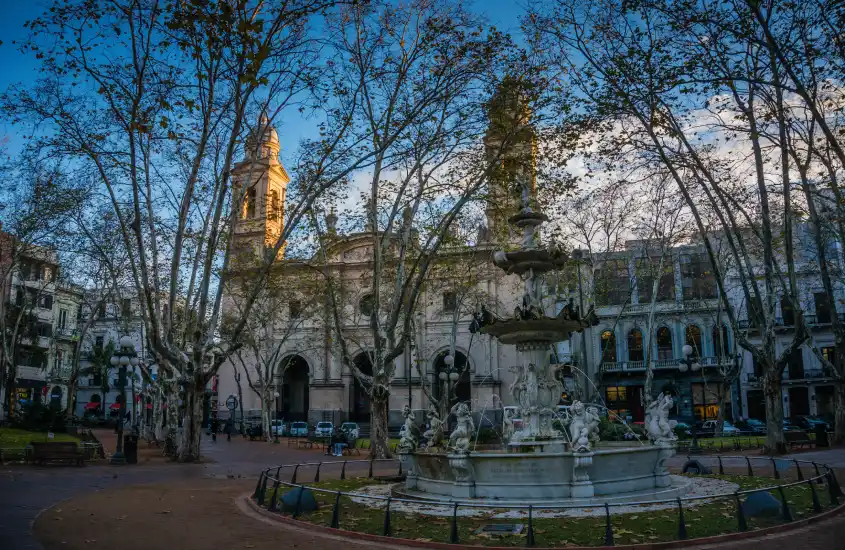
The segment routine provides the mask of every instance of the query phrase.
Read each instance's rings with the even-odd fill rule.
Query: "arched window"
[[[281,211],[281,207],[280,203],[279,192],[276,190],[271,190],[270,193],[270,208],[268,212],[268,219],[275,220],[279,219]]]
[[[667,327],[663,326],[663,327],[658,328],[656,335],[657,351],[657,358],[659,361],[666,360],[671,360],[674,358],[671,330]]]
[[[617,362],[615,336],[612,331],[607,330],[601,333],[600,341],[602,353],[602,362]]]
[[[693,348],[691,357],[700,357],[702,348],[702,336],[701,329],[696,325],[689,325],[686,329],[685,343]]]
[[[246,219],[255,217],[255,212],[256,194],[255,187],[247,189],[244,197],[242,209],[242,218]]]
[[[728,357],[731,353],[727,327],[723,324],[720,331],[720,326],[714,326],[712,330],[712,335],[714,354],[717,357]]]
[[[642,332],[638,329],[633,329],[629,332],[628,339],[628,361],[643,361],[644,359],[643,337]]]

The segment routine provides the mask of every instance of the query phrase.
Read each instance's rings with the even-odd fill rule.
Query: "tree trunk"
[[[76,399],[77,383],[77,376],[72,376],[68,384],[68,396],[66,409],[65,414],[67,420],[69,421],[73,418]]]
[[[771,376],[771,374],[768,374],[763,377],[763,387],[765,398],[767,433],[765,451],[768,453],[781,454],[785,454],[787,450],[784,437],[783,422],[783,405],[781,387],[780,381]]]
[[[370,445],[370,457],[378,459],[385,458],[389,458],[391,454],[389,446],[388,424],[389,416],[389,391],[385,388],[376,385],[371,398]]]
[[[200,460],[200,451],[202,411],[204,392],[205,386],[195,376],[192,381],[185,389],[184,412],[178,456],[179,462],[195,462]]]
[[[837,379],[834,386],[835,398],[835,415],[834,422],[835,422],[833,438],[833,444],[840,444],[845,443],[845,381]]]

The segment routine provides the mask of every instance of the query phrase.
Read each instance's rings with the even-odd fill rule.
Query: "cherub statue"
[[[455,453],[468,453],[471,440],[475,430],[474,423],[468,405],[462,401],[454,405],[450,412],[456,416],[457,420],[457,425],[450,435],[449,442],[449,446]]]
[[[443,424],[433,404],[431,405],[426,415],[429,423],[429,429],[424,432],[423,436],[426,440],[425,450],[427,450],[439,446],[443,438]]]
[[[515,431],[513,419],[514,410],[509,408],[504,409],[503,416],[503,440],[507,442],[511,440]]]
[[[677,424],[677,421],[669,420],[668,416],[674,404],[673,398],[669,394],[660,396],[649,404],[646,410],[646,427],[648,438],[653,442],[658,444],[663,443],[670,443],[676,440],[677,436],[674,432],[674,428]]]
[[[600,418],[597,407],[591,406],[586,409],[586,427],[590,443],[594,445],[600,441],[599,433],[599,428]]]
[[[590,428],[588,424],[591,420],[588,416],[585,406],[582,402],[575,400],[567,413],[566,422],[569,428],[571,450],[578,452],[585,452],[591,450],[590,433]]]
[[[419,431],[415,423],[415,415],[408,405],[405,405],[403,409],[403,415],[405,419],[403,434],[397,447],[400,452],[410,452],[416,450],[418,443],[418,439]]]

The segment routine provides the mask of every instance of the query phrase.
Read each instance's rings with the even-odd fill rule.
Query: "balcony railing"
[[[794,377],[790,376],[788,372],[785,372],[783,382],[788,383],[801,382],[809,380],[832,379],[834,374],[828,370],[830,369],[820,368],[814,369],[803,369],[803,376],[798,376]]]
[[[74,340],[78,339],[77,330],[73,328],[65,327],[59,327],[54,330],[54,337],[67,340]]]
[[[50,378],[54,380],[69,380],[72,370],[70,366],[63,366],[58,368],[55,367],[50,370]]]
[[[642,372],[646,371],[646,366],[645,361],[626,361],[622,362],[604,362],[602,365],[602,372]],[[714,367],[731,364],[733,358],[729,356],[720,357],[713,356],[697,358],[697,361],[703,368]],[[677,369],[680,362],[676,359],[664,359],[651,362],[652,368],[656,370],[660,369],[665,370]]]

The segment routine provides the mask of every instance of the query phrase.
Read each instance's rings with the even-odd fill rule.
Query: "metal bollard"
[[[605,542],[605,546],[614,546],[613,531],[611,517],[609,509],[609,504],[605,502],[606,521]]]
[[[373,477],[373,459],[370,459],[369,466],[368,478],[372,479]]]
[[[784,521],[789,522],[793,521],[793,517],[790,510],[783,488],[783,486],[779,486],[778,489],[782,504],[782,516]]]
[[[459,537],[457,523],[457,517],[458,503],[454,503],[453,507],[453,511],[451,525],[450,539],[450,543],[455,544],[459,543]]]
[[[747,531],[748,527],[740,499],[739,493],[735,491],[734,495],[736,506],[736,511],[739,531]]]
[[[838,506],[839,502],[838,501],[838,496],[836,491],[834,488],[833,476],[832,478],[830,471],[824,475],[825,476],[827,483],[829,493],[830,501],[831,506]]]
[[[771,458],[771,460],[773,471],[773,475],[774,479],[780,479],[780,477],[775,458]]]
[[[528,527],[526,535],[526,547],[535,547],[535,540],[533,522],[533,506],[529,504],[528,513]]]
[[[685,522],[684,513],[682,502],[680,498],[677,498],[678,509],[679,515],[679,521],[678,536],[680,540],[687,540],[687,530]]]
[[[278,494],[280,483],[277,477],[273,487],[273,492],[268,508],[269,511],[274,512],[278,511]]]
[[[290,484],[296,484],[297,478],[298,467],[301,465],[297,464],[294,469],[290,482]]]
[[[264,504],[267,487],[268,476],[265,475],[263,483],[258,496],[257,501],[258,505],[261,506]]]
[[[841,497],[845,496],[845,493],[843,493],[841,488],[836,477],[835,473],[832,469],[828,468],[831,477],[833,481],[834,487],[837,497]]]
[[[321,461],[318,465],[316,472],[315,471],[314,483],[318,483],[320,480],[320,472],[322,464],[322,462]]]
[[[723,466],[723,464],[721,456],[718,457],[719,475],[723,475],[725,474]]]
[[[399,461],[398,476],[399,477],[401,477],[403,474],[403,468],[401,460]]]
[[[383,536],[387,537],[391,537],[391,513],[390,509],[391,499],[389,496],[386,503],[386,508],[385,512],[383,530]]]
[[[752,468],[751,461],[749,457],[746,457],[747,465],[747,473],[748,477],[754,477],[753,469]]]
[[[808,480],[808,484],[811,491],[812,502],[813,506],[813,510],[815,513],[819,513],[823,510],[819,500],[815,487],[815,486],[811,480]]]
[[[331,524],[330,527],[335,529],[339,529],[339,523],[340,503],[341,493],[337,492],[332,514]]]
[[[347,462],[348,461],[344,461],[342,465],[342,468],[340,476],[340,480],[345,480],[345,473]]]

